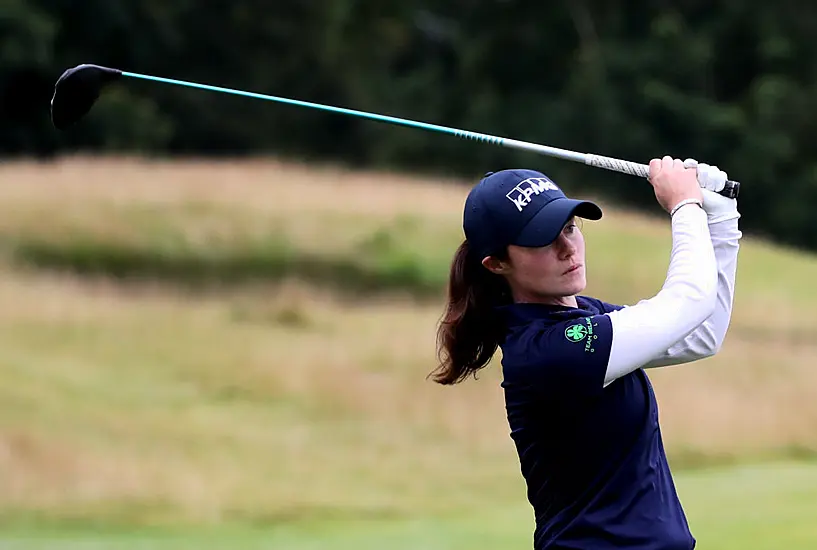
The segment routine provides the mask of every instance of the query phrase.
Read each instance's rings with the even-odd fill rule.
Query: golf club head
[[[83,117],[92,107],[98,98],[102,89],[108,84],[123,76],[120,70],[89,64],[83,64],[67,70],[62,74],[56,83],[54,93],[51,102],[51,120],[55,128],[62,130],[73,124]]]

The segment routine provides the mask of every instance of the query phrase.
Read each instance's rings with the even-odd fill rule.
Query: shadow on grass
[[[254,282],[276,282],[286,279],[298,279],[336,290],[359,295],[402,293],[418,299],[429,299],[442,296],[446,274],[416,255],[364,252],[347,257],[310,254],[292,249],[284,244],[264,242],[260,245],[224,250],[179,246],[166,248],[129,246],[118,243],[93,242],[75,239],[65,242],[30,239],[16,239],[4,244],[12,260],[21,265],[41,269],[65,271],[81,275],[96,275],[116,278],[125,281],[147,280],[178,285],[188,289],[226,286]]]

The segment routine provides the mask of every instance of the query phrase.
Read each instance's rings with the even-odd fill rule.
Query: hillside
[[[196,525],[229,521],[282,524],[306,520],[381,519],[485,512],[484,499],[527,515],[517,462],[507,433],[497,368],[456,388],[441,388],[424,378],[434,366],[434,335],[449,258],[460,238],[461,205],[467,188],[452,182],[257,161],[210,163],[167,163],[122,159],[97,160],[75,158],[48,165],[17,163],[0,164],[0,463],[0,516],[5,524]],[[817,302],[811,283],[817,278],[817,260],[746,238],[741,254],[733,325],[722,354],[701,363],[653,372],[666,441],[676,468],[763,458],[811,456],[816,450],[817,320],[800,312]],[[662,284],[671,239],[666,221],[608,208],[602,222],[585,222],[591,295],[626,304],[654,294]],[[527,545],[527,516],[516,539]],[[363,276],[365,288],[350,282]]]

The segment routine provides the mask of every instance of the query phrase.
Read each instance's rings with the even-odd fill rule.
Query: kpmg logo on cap
[[[528,178],[521,182],[509,192],[506,196],[517,208],[521,212],[526,205],[530,204],[532,196],[541,194],[546,191],[559,191],[559,189],[553,182],[546,178]]]

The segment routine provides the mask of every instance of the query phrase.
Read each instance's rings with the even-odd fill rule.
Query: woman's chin
[[[566,279],[563,286],[565,295],[575,295],[581,293],[586,287],[586,279],[583,266],[580,268],[566,275]]]

